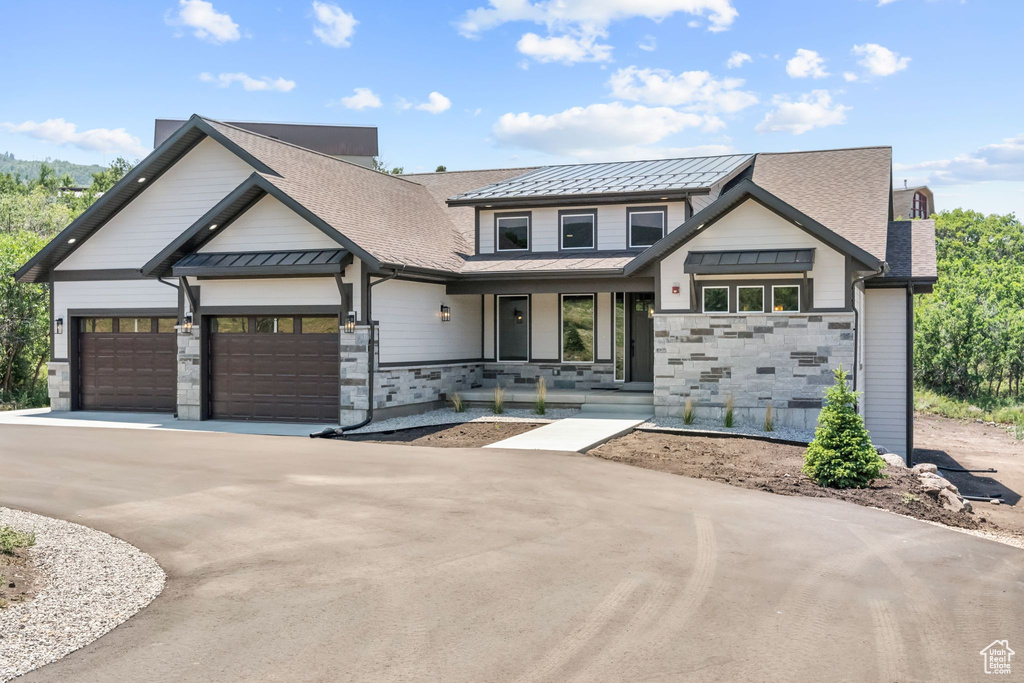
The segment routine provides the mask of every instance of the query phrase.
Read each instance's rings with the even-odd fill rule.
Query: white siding
[[[139,268],[241,183],[255,170],[212,139],[206,138],[190,151],[113,217],[59,265],[56,269]]]
[[[115,309],[143,308],[147,309],[160,308],[177,309],[178,299],[177,290],[154,280],[120,280],[118,281],[60,281],[53,283],[54,311],[54,318],[61,318],[65,321],[63,334],[54,336],[54,346],[53,353],[55,358],[67,358],[67,336],[70,328],[68,309]]]
[[[379,324],[379,360],[383,363],[475,359],[481,356],[481,303],[479,295],[446,295],[444,284],[435,284],[393,280],[374,287],[372,297],[373,317]],[[440,317],[440,304],[451,306],[451,321],[442,322]]]
[[[495,339],[494,322],[494,295],[484,295],[484,305],[483,334],[484,344],[483,357],[486,359],[495,359],[495,354],[494,343]]]
[[[531,301],[531,325],[532,345],[531,354],[532,358],[547,360],[560,359],[560,331],[558,327],[559,315],[559,295],[551,293],[533,294]]]
[[[611,329],[611,293],[605,292],[597,293],[596,308],[596,323],[597,327],[596,342],[596,360],[605,360],[610,359],[612,354]]]
[[[698,195],[691,197],[691,204],[694,215],[705,208],[718,198],[721,192],[721,184],[712,187],[708,195]]]
[[[907,379],[906,374],[906,291],[902,289],[871,289],[866,294],[864,322],[861,332],[865,342],[865,382],[857,388],[864,390],[863,405],[866,424],[871,433],[872,442],[906,458]]]
[[[748,200],[708,227],[685,245],[663,259],[661,263],[662,308],[670,311],[689,308],[689,277],[682,269],[688,251],[756,249],[816,248],[815,263],[809,275],[814,281],[814,306],[818,308],[840,308],[846,305],[845,256],[781,217],[752,200]],[[680,286],[680,294],[671,294],[671,288],[675,283]]]
[[[299,216],[274,197],[267,195],[201,248],[202,252],[314,249],[339,249],[339,243]]]
[[[685,222],[685,202],[656,202],[652,204],[630,204],[598,206],[597,249],[604,250],[627,249],[627,229],[626,209],[647,206],[668,206],[667,230],[672,230]],[[578,209],[594,209],[590,206],[541,208],[528,209],[532,214],[532,237],[531,252],[551,252],[559,250],[559,211]],[[482,210],[479,215],[480,243],[480,253],[494,253],[495,210]],[[578,253],[586,255],[585,250]]]
[[[200,284],[200,307],[263,306],[315,305],[330,306],[340,306],[340,295],[336,282],[333,278],[263,278],[261,279],[231,279],[201,280],[194,284]]]

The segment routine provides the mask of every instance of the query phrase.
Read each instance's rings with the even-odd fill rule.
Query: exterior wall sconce
[[[182,328],[185,333],[191,333],[193,326],[193,314],[191,313],[184,314]]]
[[[344,325],[344,329],[345,333],[352,334],[355,330],[356,320],[356,316],[354,311],[349,311],[346,316]]]
[[[514,319],[516,324],[522,324],[524,319],[523,312],[518,309],[514,309],[513,314]]]
[[[449,322],[451,319],[451,310],[449,306],[441,303],[440,308],[440,317],[442,322]]]
[[[652,306],[648,306],[647,313],[648,311],[648,318],[653,319],[654,317],[654,309],[653,304]]]
[[[64,322],[62,317],[55,319],[54,323],[55,334],[59,335],[63,333]]]

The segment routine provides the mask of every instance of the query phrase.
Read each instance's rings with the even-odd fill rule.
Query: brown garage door
[[[174,318],[140,317],[91,317],[78,319],[78,368],[79,408],[87,410],[139,411],[148,412],[173,412],[176,407],[176,339]]]
[[[210,417],[218,419],[337,422],[339,413],[339,323],[337,317],[284,316],[280,317],[209,317]]]

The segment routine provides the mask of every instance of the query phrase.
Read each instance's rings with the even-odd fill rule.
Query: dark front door
[[[84,410],[173,412],[176,406],[177,384],[176,337],[174,327],[177,321],[173,318],[141,317],[112,317],[78,318],[78,407]]]
[[[654,309],[654,293],[630,293],[630,371],[629,382],[653,382],[653,319],[648,312]]]

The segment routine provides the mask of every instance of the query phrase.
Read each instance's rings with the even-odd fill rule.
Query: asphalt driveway
[[[85,649],[25,677],[25,681],[364,681],[823,680],[971,680],[984,678],[980,650],[997,638],[1024,648],[1024,553],[1017,549],[881,512],[831,500],[791,498],[664,474],[582,456],[490,449],[450,450],[227,434],[0,425],[0,503],[82,523],[127,539],[156,558],[169,575],[165,592],[138,615]]]

